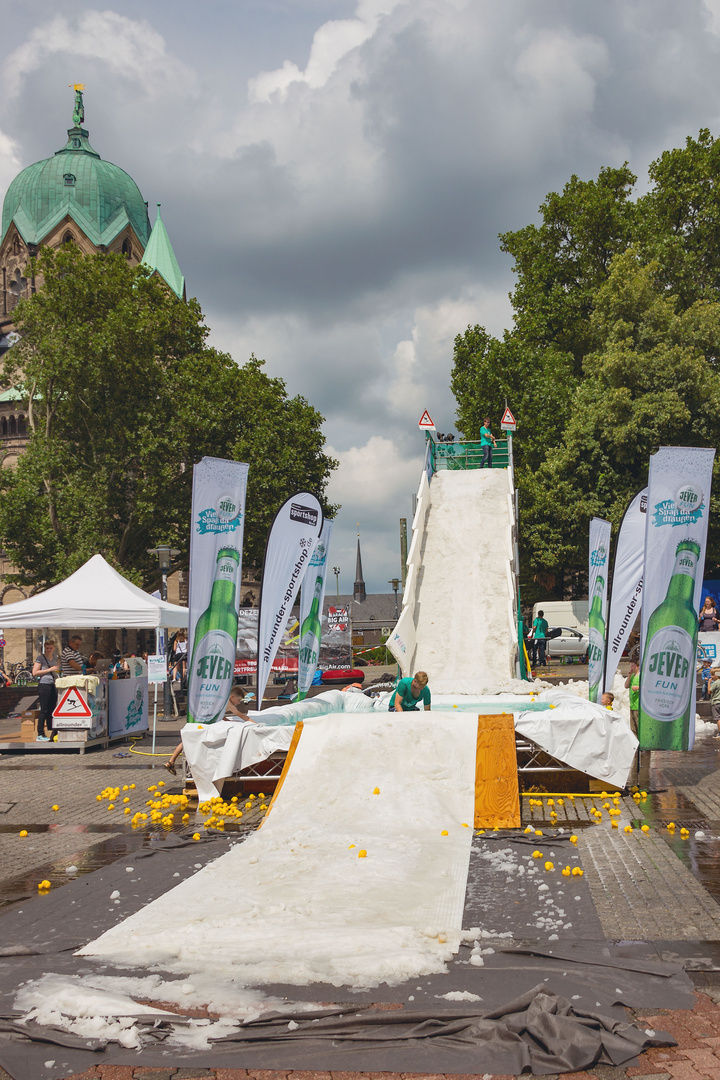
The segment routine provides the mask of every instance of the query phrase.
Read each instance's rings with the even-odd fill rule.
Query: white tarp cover
[[[513,694],[487,695],[474,697],[465,695],[433,695],[432,707],[434,716],[441,710],[450,709],[456,715],[465,715],[477,704],[479,713],[488,713],[494,705],[497,712],[513,712],[516,731],[528,738],[553,757],[570,766],[611,785],[621,787],[625,785],[638,743],[629,726],[629,717],[617,710],[611,711],[568,690],[555,688],[536,693],[536,700],[555,706],[545,711],[525,711],[524,703],[528,698]],[[291,703],[255,714],[267,725],[293,725],[298,720],[330,712],[367,712],[387,710],[390,694],[372,700],[364,695],[333,690],[299,703]]]
[[[57,627],[78,629],[83,628],[127,628],[150,629],[161,627],[183,628],[188,626],[188,609],[155,598],[130,582],[108,564],[98,553],[64,581],[25,600],[3,605],[0,611],[0,623],[4,629]]]
[[[288,751],[295,727],[287,726],[270,727],[249,721],[222,720],[209,725],[187,724],[181,731],[184,753],[197,788],[199,801],[206,801],[218,795],[218,789],[213,785],[217,781],[232,776],[234,772],[251,766],[266,759],[277,751]]]
[[[126,966],[159,964],[166,972],[208,975],[246,985],[319,982],[364,987],[442,972],[460,945],[473,822],[477,718],[469,713],[370,714],[358,717],[348,713],[332,713],[307,720],[281,791],[262,828],[191,877],[85,946],[80,954],[113,959]]]
[[[639,742],[620,713],[583,699],[570,692],[559,689],[551,689],[538,694],[538,700],[554,704],[554,709],[541,712],[522,712],[515,715],[515,729],[557,759],[584,773],[615,787],[624,787]]]

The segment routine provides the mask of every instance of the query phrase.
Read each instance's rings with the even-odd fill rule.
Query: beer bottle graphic
[[[224,547],[218,553],[214,580],[209,605],[198,620],[195,630],[190,671],[188,699],[188,722],[210,724],[224,717],[234,674],[238,614],[236,600],[236,581],[241,552],[231,547]]]
[[[588,619],[589,625],[589,644],[588,648],[589,666],[589,701],[594,702],[598,701],[604,665],[606,624],[602,609],[604,586],[604,578],[597,576]]]
[[[639,731],[641,749],[684,750],[688,748],[690,716],[694,685],[698,619],[694,604],[695,578],[701,545],[693,540],[685,540],[677,545],[675,563],[665,599],[650,616],[642,660],[640,685]]]
[[[299,655],[300,664],[305,664],[314,670],[317,666],[322,629],[320,611],[320,599],[323,588],[323,575],[319,573],[316,578],[312,603],[310,610],[301,627]]]

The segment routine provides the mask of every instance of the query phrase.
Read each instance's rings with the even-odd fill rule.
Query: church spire
[[[353,594],[354,601],[362,603],[366,600],[366,590],[363,578],[359,531],[358,530],[357,541],[356,570],[356,579],[354,583]]]
[[[181,272],[160,212],[160,203],[157,203],[157,216],[142,258],[142,263],[159,275],[179,298],[185,301],[185,279]]]

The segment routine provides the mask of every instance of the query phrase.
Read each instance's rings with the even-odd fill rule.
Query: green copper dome
[[[150,233],[147,209],[140,190],[130,176],[116,165],[102,160],[89,143],[87,130],[80,126],[84,113],[80,94],[79,111],[76,101],[75,126],[68,130],[68,144],[51,158],[36,163],[23,170],[11,183],[3,203],[1,243],[13,221],[26,243],[40,243],[67,214],[96,246],[109,245],[127,224],[131,225],[144,249]]]

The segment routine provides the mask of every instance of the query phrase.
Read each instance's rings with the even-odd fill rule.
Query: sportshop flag
[[[248,464],[205,456],[194,468],[190,549],[189,638],[191,645],[188,668],[188,723],[211,724],[224,717],[232,685],[235,663]]]
[[[286,500],[277,513],[269,533],[263,565],[258,638],[257,699],[259,709],[272,666],[289,615],[308,567],[323,525],[323,512],[316,497],[306,492],[300,492]]]
[[[589,700],[597,703],[602,693],[602,683],[604,668],[606,633],[607,575],[609,560],[611,528],[610,522],[599,518],[593,518],[590,523],[589,536],[589,645],[588,649],[589,663]]]
[[[641,749],[689,750],[694,742],[696,656],[698,627],[698,610],[701,594],[710,501],[714,449],[663,446],[650,460],[645,555],[646,572],[643,590],[642,614],[640,692],[638,735]]]
[[[608,628],[604,688],[611,689],[616,671],[627,641],[640,611],[643,585],[643,578],[648,489],[646,487],[632,499],[623,516],[615,548],[611,591],[607,622]]]
[[[321,643],[323,606],[326,586],[329,550],[332,531],[332,521],[325,519],[302,586],[300,606],[300,631],[297,686],[298,690],[297,700],[302,700],[306,695],[317,669]]]

